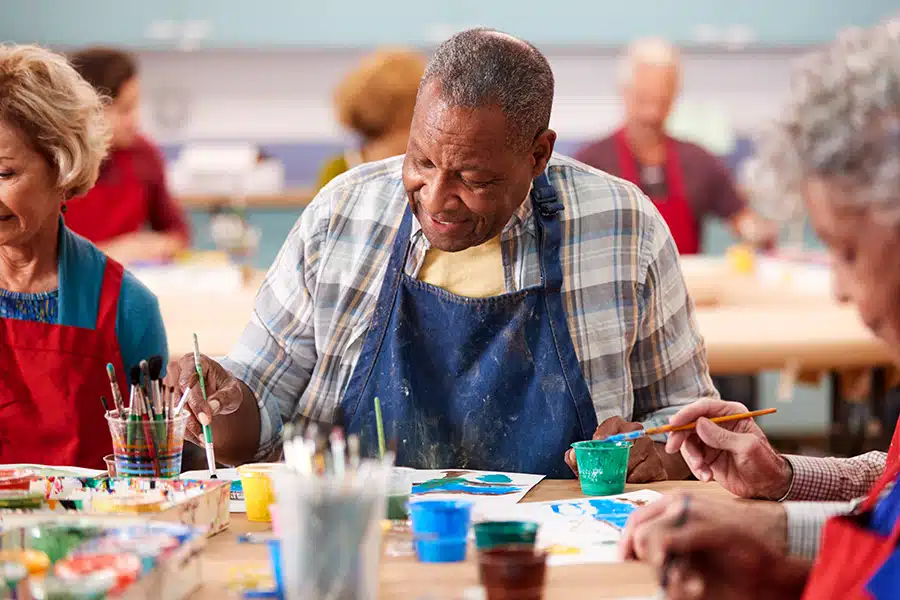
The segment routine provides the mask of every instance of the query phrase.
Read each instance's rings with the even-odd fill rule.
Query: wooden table
[[[414,557],[385,557],[382,566],[380,598],[410,600],[427,597],[448,600],[462,598],[462,593],[468,588],[478,585],[478,574],[471,547],[467,562],[452,564],[419,564]],[[606,598],[651,595],[656,592],[656,580],[653,571],[643,564],[631,563],[581,565],[549,568],[545,600],[568,600],[579,597]],[[264,565],[268,559],[266,550],[261,546],[236,543],[236,536],[242,533],[268,531],[268,525],[248,522],[243,514],[232,514],[230,529],[212,538],[203,554],[203,586],[192,596],[192,600],[222,600],[228,596],[228,583],[231,572],[238,566],[249,562]],[[582,497],[577,481],[546,480],[534,488],[522,502],[544,501]],[[651,489],[661,492],[686,491],[696,495],[712,495],[726,497],[731,496],[716,483],[686,482],[665,482],[639,486],[629,485],[626,490]]]

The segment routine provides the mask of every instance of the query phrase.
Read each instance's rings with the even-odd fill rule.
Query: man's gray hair
[[[840,200],[872,211],[877,217],[892,223],[900,222],[900,19],[896,17],[871,28],[847,30],[841,33],[836,42],[822,50],[802,58],[794,70],[789,105],[785,113],[759,141],[758,155],[745,172],[748,186],[762,211],[774,217],[789,218],[800,211],[800,191],[805,178],[819,176],[846,181],[854,191]]]
[[[458,33],[439,46],[428,64],[419,91],[433,81],[439,86],[441,96],[449,105],[470,108],[482,108],[488,106],[499,106],[506,116],[510,127],[510,142],[519,147],[532,143],[537,135],[549,127],[554,91],[554,77],[547,59],[535,46],[504,33],[485,28],[477,28]]]

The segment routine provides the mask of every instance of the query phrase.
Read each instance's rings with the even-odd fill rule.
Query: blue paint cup
[[[272,539],[267,541],[268,548],[273,571],[273,578],[276,586],[275,590],[277,598],[282,598],[284,589],[282,571],[281,548],[281,543],[279,539]]]
[[[467,549],[467,538],[460,538],[456,539],[415,539],[415,545],[417,556],[420,562],[431,563],[461,562],[465,560]]]
[[[471,501],[454,500],[419,500],[409,504],[413,538],[420,562],[457,562],[465,559],[467,538],[473,504]]]

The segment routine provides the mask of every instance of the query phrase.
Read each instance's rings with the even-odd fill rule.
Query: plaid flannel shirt
[[[600,422],[615,415],[653,426],[666,423],[679,407],[704,397],[718,397],[708,373],[705,346],[697,330],[671,233],[652,203],[632,184],[565,157],[554,155],[546,172],[565,209],[561,214],[562,238],[560,256],[564,277],[562,293],[570,334]],[[268,456],[278,445],[282,424],[299,413],[316,420],[332,420],[358,359],[382,283],[395,236],[408,201],[401,178],[402,156],[359,166],[331,181],[304,211],[270,269],[258,293],[250,323],[222,365],[254,391],[262,414],[258,457]],[[510,292],[541,284],[531,201],[524,201],[500,234],[506,290]],[[405,273],[416,278],[429,244],[414,218]]]

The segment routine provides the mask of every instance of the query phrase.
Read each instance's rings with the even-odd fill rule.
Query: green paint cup
[[[476,524],[474,528],[477,550],[482,551],[503,546],[534,546],[539,526],[536,522],[518,521],[490,521]]]
[[[610,442],[599,440],[577,442],[571,445],[575,451],[582,492],[586,495],[593,496],[605,496],[623,493],[625,486],[630,449],[634,443],[628,441]]]

